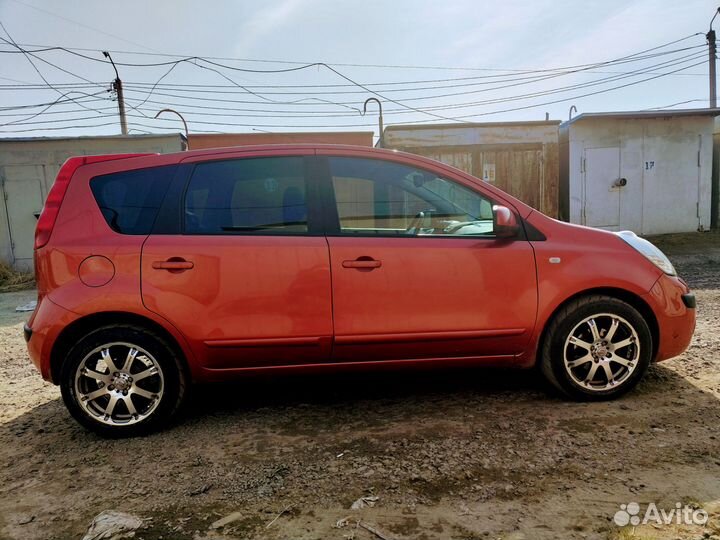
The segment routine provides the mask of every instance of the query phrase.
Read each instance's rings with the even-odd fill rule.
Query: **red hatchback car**
[[[695,299],[665,256],[651,244],[629,232],[615,233],[567,224],[549,218],[489,184],[444,164],[416,156],[377,149],[323,145],[235,147],[164,155],[112,155],[69,158],[60,171],[38,221],[35,244],[38,304],[24,331],[31,358],[45,379],[60,385],[67,408],[81,424],[104,435],[123,436],[157,429],[178,410],[190,381],[218,381],[257,372],[408,366],[490,365],[529,368],[536,365],[559,391],[574,399],[614,398],[635,386],[650,363],[678,355],[688,347],[695,325]]]

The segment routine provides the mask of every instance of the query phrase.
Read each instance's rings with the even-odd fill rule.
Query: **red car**
[[[105,435],[120,436],[158,429],[179,408],[189,382],[220,381],[257,372],[284,372],[357,368],[477,365],[539,367],[552,384],[572,399],[608,399],[634,388],[650,363],[682,354],[690,342],[695,324],[695,298],[661,251],[630,232],[615,233],[567,224],[548,218],[491,185],[451,167],[421,157],[385,150],[325,145],[234,147],[163,155],[116,155],[71,157],[60,170],[38,222],[34,247],[39,304],[25,328],[30,356],[44,378],[60,385],[68,410],[84,426]]]

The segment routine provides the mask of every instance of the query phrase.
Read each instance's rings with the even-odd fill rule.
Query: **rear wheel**
[[[156,430],[165,424],[179,408],[185,394],[186,378],[180,360],[172,347],[160,337],[140,327],[125,325],[113,325],[100,328],[83,337],[69,352],[61,369],[61,390],[65,404],[74,418],[87,428],[105,436],[116,437],[131,436]]]
[[[559,311],[551,322],[544,340],[541,353],[541,368],[548,381],[566,395],[578,400],[597,400],[614,398],[630,390],[639,382],[651,361],[652,351],[652,337],[647,323],[643,317],[634,307],[616,298],[597,295],[578,299],[570,303]]]

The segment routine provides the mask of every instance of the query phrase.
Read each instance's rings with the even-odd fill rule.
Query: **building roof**
[[[584,120],[599,119],[635,119],[658,118],[705,116],[715,117],[720,116],[720,108],[697,108],[693,109],[646,110],[636,111],[609,112],[583,113],[566,121],[561,125],[564,126]]]
[[[37,142],[52,141],[75,140],[120,139],[150,139],[180,137],[185,141],[185,134],[179,133],[152,134],[110,135],[96,135],[74,136],[65,136],[53,137],[49,136],[31,137],[0,137],[0,143],[5,142]]]
[[[226,133],[198,134],[190,133],[189,138],[190,147],[194,149],[239,146],[262,144],[315,143],[346,144],[365,146],[372,146],[373,132],[369,131],[319,132],[279,132],[267,133],[263,132],[249,133]]]
[[[467,122],[449,123],[422,124],[402,125],[390,125],[385,127],[384,132],[393,131],[420,130],[433,129],[475,128],[482,127],[501,127],[551,125],[556,126],[561,124],[561,120],[543,120],[539,121],[519,121],[476,123]]]

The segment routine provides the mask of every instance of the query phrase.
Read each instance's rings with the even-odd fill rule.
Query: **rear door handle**
[[[191,269],[194,267],[194,263],[180,258],[172,258],[165,261],[155,261],[151,264],[153,269],[173,271],[182,271]]]
[[[360,257],[355,260],[347,260],[342,262],[342,266],[345,268],[368,269],[378,268],[382,266],[382,262],[378,260],[375,260],[369,257]]]

